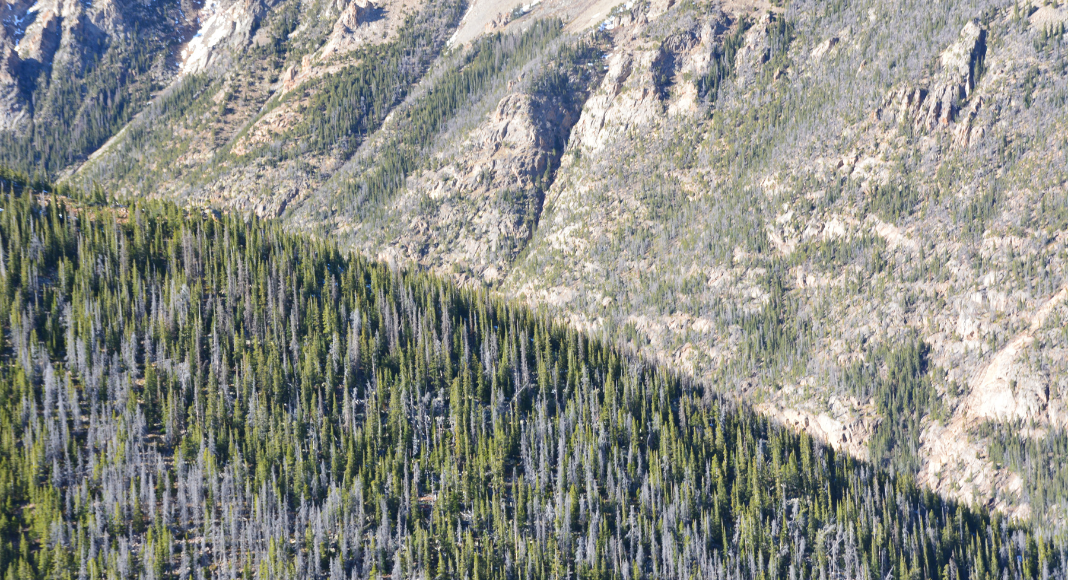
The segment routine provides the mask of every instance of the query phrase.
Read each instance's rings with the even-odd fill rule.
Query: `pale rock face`
[[[21,59],[9,41],[4,35],[4,31],[0,28],[0,130],[8,130],[16,128],[27,116],[27,104],[19,86],[19,73],[21,65]]]
[[[867,442],[878,422],[872,409],[863,407],[854,400],[843,401],[836,398],[831,401],[829,410],[819,411],[803,408],[785,408],[775,404],[760,405],[758,409],[782,424],[800,431],[804,431],[838,450],[845,451],[855,457],[866,459],[870,456]]]
[[[968,431],[966,422],[956,417],[945,426],[934,424],[921,436],[923,454],[927,459],[920,471],[918,482],[930,487],[947,497],[970,504],[980,498],[994,498],[991,506],[1015,517],[1027,518],[1030,514],[1030,506],[1026,503],[1012,507],[1004,499],[1019,493],[1024,485],[1020,476],[1005,469],[998,469],[989,457],[985,448],[973,439]]]
[[[567,135],[557,129],[564,127],[569,127],[574,124],[573,114],[562,109],[546,98],[520,94],[508,96],[501,100],[489,124],[481,130],[476,138],[483,151],[500,152],[504,147],[521,166],[515,173],[533,177],[545,169],[546,161],[545,156],[554,149],[559,149]]]
[[[960,115],[959,104],[968,101],[975,88],[979,71],[986,52],[986,31],[979,26],[977,22],[971,21],[963,28],[958,40],[940,54],[941,70],[927,86],[903,87],[893,92],[885,102],[883,108],[893,115],[896,121],[910,120],[917,128],[930,130],[956,122]],[[969,104],[962,119],[962,128],[958,128],[957,142],[966,145],[970,142],[971,125],[982,102],[977,100]]]
[[[71,57],[71,51],[98,48],[107,35],[121,32],[125,26],[121,8],[112,0],[103,0],[89,4],[76,0],[46,0],[27,7],[19,20],[28,23],[19,33],[20,38],[16,49],[22,61],[40,66],[50,65],[56,58]]]
[[[976,419],[992,419],[1000,421],[1011,421],[1017,419],[1036,416],[1045,405],[1047,401],[1040,382],[1029,376],[1026,381],[1020,382],[1022,371],[1016,364],[1018,356],[1034,341],[1029,335],[1023,335],[1016,338],[994,356],[993,361],[975,378],[967,403],[966,413]]]
[[[974,135],[980,137],[984,134],[985,130],[982,126],[973,131],[973,126],[976,122],[976,118],[983,105],[983,98],[977,96],[966,109],[960,117],[958,125],[954,133],[954,146],[967,148],[971,144]]]
[[[574,146],[582,148],[588,152],[600,151],[615,137],[625,132],[629,128],[649,123],[660,116],[661,107],[653,81],[651,66],[657,55],[656,50],[630,51],[625,49],[615,53],[609,58],[608,71],[599,89],[588,100],[574,131]],[[638,75],[631,75],[634,70],[641,71]]]
[[[1049,382],[1047,377],[1031,369],[1021,361],[1021,357],[1034,342],[1034,334],[1043,327],[1051,311],[1068,299],[1068,286],[1056,294],[1034,313],[1026,330],[1020,333],[994,355],[988,364],[973,378],[969,395],[963,406],[964,412],[971,419],[992,419],[1002,421],[1038,419],[1043,415],[1049,402]]]
[[[403,24],[408,13],[418,10],[423,0],[336,0],[338,15],[331,32],[323,46],[316,54],[319,61],[328,62],[333,57],[341,57],[361,47],[387,42]]]
[[[398,215],[407,215],[413,206],[426,203],[434,208],[410,219],[405,232],[391,240],[392,254],[413,259],[436,269],[465,268],[474,276],[489,284],[499,280],[507,273],[502,266],[512,260],[500,260],[501,255],[513,257],[524,245],[540,212],[541,201],[537,187],[539,181],[558,161],[579,112],[550,97],[518,93],[502,97],[490,117],[470,133],[459,156],[450,159],[439,169],[425,172],[414,178],[408,191],[395,201],[393,209]]]
[[[492,33],[504,29],[510,21],[510,13],[502,12],[485,24],[484,31],[486,33]]]
[[[830,50],[837,46],[839,42],[839,37],[831,37],[821,43],[810,52],[810,61],[814,64],[818,64]]]
[[[58,63],[95,58],[106,44],[106,35],[122,31],[123,25],[120,11],[112,0],[103,0],[85,5],[79,0],[45,0],[34,3],[23,1],[5,3],[8,17],[0,28],[0,130],[16,129],[31,118],[32,110],[25,86],[41,72]]]
[[[1031,508],[1026,502],[1011,508],[1004,498],[1021,490],[1023,482],[1019,475],[994,465],[983,445],[970,434],[970,427],[986,421],[1011,422],[1018,421],[1026,425],[1041,424],[1044,419],[1049,419],[1051,425],[1060,425],[1058,417],[1050,402],[1050,382],[1048,376],[1030,367],[1025,361],[1028,349],[1033,348],[1036,333],[1045,325],[1052,312],[1068,301],[1068,286],[1055,294],[1030,315],[1028,327],[991,356],[970,380],[967,395],[945,426],[934,424],[921,436],[922,454],[927,460],[920,473],[919,481],[952,498],[970,501],[977,497],[993,498],[994,507],[1018,517],[1029,517]],[[962,313],[957,330],[973,334],[979,331],[978,322]],[[987,299],[995,305],[1004,299],[996,294],[988,296],[978,293],[969,300],[975,307]]]
[[[40,64],[48,64],[59,47],[60,41],[61,19],[58,11],[60,7],[55,5],[51,7],[38,10],[34,21],[26,30],[24,35],[17,48],[20,58],[24,61],[35,61]]]
[[[711,63],[713,47],[720,43],[718,36],[728,29],[729,20],[721,14],[713,12],[703,21],[677,31],[661,42],[653,44],[639,38],[648,23],[671,8],[674,2],[664,0],[651,4],[647,13],[627,14],[618,18],[619,40],[606,62],[607,69],[601,85],[588,99],[574,132],[571,146],[593,154],[603,151],[615,140],[634,130],[657,123],[674,116],[693,114],[701,109],[699,92],[695,80],[707,72]],[[756,44],[760,34],[754,33],[752,42]],[[750,53],[759,50],[750,46]]]
[[[654,20],[669,10],[675,4],[675,0],[651,0],[649,8],[648,17],[650,20]]]
[[[964,90],[966,95],[970,94],[975,84],[975,76],[977,60],[982,58],[985,51],[985,32],[975,20],[966,24],[962,30],[960,39],[941,54],[940,59],[943,71],[952,78],[963,81]]]
[[[893,224],[884,222],[874,215],[870,215],[868,218],[873,224],[873,229],[875,233],[887,241],[887,244],[892,248],[904,247],[914,252],[918,250],[918,246],[916,242],[910,239],[900,231],[898,227]]]
[[[303,55],[300,66],[294,65],[290,65],[283,74],[281,78],[281,93],[287,93],[297,87],[302,83],[310,79],[316,72],[313,67],[312,55]]]
[[[247,45],[258,22],[268,7],[260,0],[223,0],[209,3],[201,11],[200,17],[202,24],[197,34],[188,44],[182,52],[181,74],[191,74],[204,71],[217,62],[225,51]]]

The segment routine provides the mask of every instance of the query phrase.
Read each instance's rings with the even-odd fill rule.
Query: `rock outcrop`
[[[108,35],[123,32],[122,16],[112,0],[104,0],[90,4],[75,0],[44,0],[31,4],[24,2],[11,2],[6,5],[7,18],[0,30],[0,130],[18,129],[31,119],[34,112],[31,105],[36,85],[42,74],[47,77],[56,66],[69,66],[76,70],[84,70],[86,66],[98,60],[108,44]]]
[[[39,65],[46,65],[51,64],[53,56],[59,47],[61,39],[61,17],[58,11],[61,7],[58,3],[47,7],[38,7],[32,24],[26,29],[17,49],[20,58],[25,62],[32,62]]]
[[[6,36],[4,30],[0,27],[0,130],[15,130],[28,116],[27,103],[20,84],[21,60],[17,52],[10,41]]]
[[[1019,363],[1019,359],[1026,349],[1034,343],[1036,334],[1045,324],[1051,312],[1068,299],[1067,286],[1042,305],[1032,317],[1027,328],[1014,337],[990,359],[989,363],[971,381],[969,396],[960,409],[969,419],[978,421],[988,419],[1003,421],[1021,420],[1026,421],[1042,421],[1044,412],[1049,401],[1049,386],[1044,378]]]
[[[448,271],[456,267],[485,282],[497,282],[506,272],[502,265],[509,263],[524,246],[532,233],[542,209],[543,193],[566,145],[569,134],[578,117],[578,111],[559,99],[544,95],[515,93],[502,98],[490,117],[470,134],[463,147],[463,154],[447,161],[441,168],[418,175],[409,191],[394,204],[394,211],[411,219],[407,232],[400,234],[396,250],[404,259],[413,259],[430,266]]]
[[[385,33],[383,9],[369,0],[349,0],[347,6],[343,4],[344,0],[339,0],[340,15],[335,23],[331,33],[321,52],[323,58],[352,50],[375,38],[382,38]]]
[[[966,103],[973,92],[982,69],[986,51],[986,31],[975,21],[971,21],[962,29],[959,40],[940,54],[940,71],[928,84],[902,87],[890,94],[882,109],[894,115],[895,122],[910,122],[917,127],[930,131],[939,126],[946,126],[958,120],[962,102]],[[959,139],[965,143],[968,137],[964,135]]]
[[[182,51],[181,62],[181,72],[186,75],[203,71],[225,58],[231,50],[236,50],[248,45],[261,19],[270,6],[262,0],[223,0],[209,2],[201,11],[199,17],[202,24],[195,36]]]
[[[576,126],[572,145],[591,153],[599,152],[615,139],[630,131],[661,120],[666,116],[696,112],[701,104],[696,83],[709,69],[713,53],[722,41],[722,34],[729,29],[732,21],[726,14],[713,10],[701,19],[672,32],[659,42],[650,42],[641,36],[649,22],[649,14],[635,10],[613,18],[618,40],[615,50],[607,56],[605,77],[597,91],[590,97]]]
[[[642,125],[656,118],[662,111],[659,94],[653,78],[651,67],[659,52],[655,49],[642,51],[621,50],[611,55],[608,60],[608,70],[600,88],[591,96],[575,129],[574,147],[579,147],[590,152],[600,151],[615,137],[632,127]],[[635,70],[639,71],[637,76],[631,75]]]

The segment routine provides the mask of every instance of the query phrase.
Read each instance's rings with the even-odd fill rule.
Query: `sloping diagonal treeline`
[[[346,255],[329,243],[284,234],[274,223],[182,211],[171,205],[95,206],[15,187],[7,179],[0,214],[0,319],[3,331],[0,387],[0,573],[5,578],[605,578],[944,578],[954,580],[1063,577],[1064,546],[982,511],[947,503],[903,478],[892,477],[705,393],[701,387],[642,364],[611,347],[486,294],[462,291],[424,274],[402,273]]]

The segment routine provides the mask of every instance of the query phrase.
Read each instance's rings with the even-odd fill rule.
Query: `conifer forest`
[[[1064,578],[1065,542],[994,512],[944,500],[912,479],[852,458],[640,358],[479,290],[464,290],[426,273],[405,271],[344,254],[332,243],[285,233],[276,223],[152,202],[116,203],[99,190],[88,196],[4,175],[0,217],[0,571],[4,579],[165,579],[176,578],[467,579],[918,579],[975,580]]]

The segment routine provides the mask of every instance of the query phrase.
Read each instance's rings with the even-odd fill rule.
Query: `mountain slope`
[[[482,292],[463,291],[436,278],[347,257],[335,245],[286,234],[275,224],[186,210],[160,203],[105,207],[40,193],[6,178],[0,230],[0,315],[4,328],[0,365],[1,483],[0,571],[7,577],[252,577],[305,578],[548,577],[701,578],[834,577],[1063,578],[1064,545],[988,513],[945,501],[906,477],[895,477],[716,397],[712,391]]]
[[[70,165],[70,182],[130,196],[152,195],[196,205],[279,217],[287,226],[399,264],[412,264],[519,299],[726,392],[739,393],[777,420],[815,434],[837,448],[903,472],[947,496],[1062,526],[1068,494],[1058,462],[1046,461],[1068,429],[1068,337],[1065,333],[1068,242],[1067,46],[1063,35],[1068,9],[1062,2],[804,2],[544,2],[509,8],[489,2],[286,2],[200,8],[201,29],[167,74],[176,80],[89,161]]]
[[[195,33],[194,13],[199,6],[190,0],[166,0],[161,2],[52,0],[33,2],[19,0],[5,3],[0,15],[0,163],[43,175],[52,175],[82,162],[131,119],[170,78],[168,71],[173,65],[173,52]]]
[[[987,421],[1007,426],[1032,423],[1031,437],[1065,429],[1066,378],[1063,292],[1068,234],[1063,108],[1065,51],[1059,40],[1035,41],[1041,23],[1010,7],[956,6],[960,20],[924,36],[879,39],[927,13],[928,6],[849,7],[837,14],[794,2],[782,17],[751,26],[735,61],[736,79],[721,90],[710,118],[680,119],[676,111],[698,85],[686,86],[685,69],[660,113],[633,125],[625,115],[644,109],[611,86],[602,88],[608,105],[586,110],[592,120],[620,116],[622,123],[578,123],[572,148],[548,196],[540,228],[503,289],[559,308],[578,325],[629,338],[635,347],[747,392],[767,411],[857,453],[921,474],[921,481],[965,501],[980,500],[1027,517],[1033,499],[1042,517],[1064,518],[1060,492],[1037,489],[988,455]],[[892,377],[894,355],[918,338],[927,346],[918,396]],[[654,75],[641,85],[655,95]],[[669,35],[656,50],[673,45]]]

